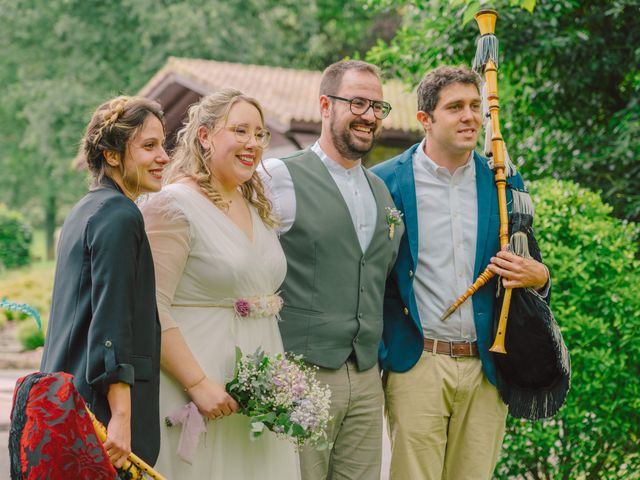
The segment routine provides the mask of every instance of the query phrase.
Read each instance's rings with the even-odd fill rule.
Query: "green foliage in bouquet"
[[[302,361],[300,357],[279,354],[268,356],[259,348],[255,353],[243,355],[240,349],[236,347],[236,365],[234,378],[226,384],[226,390],[238,403],[240,407],[238,413],[248,416],[251,421],[250,437],[253,441],[264,433],[265,428],[286,439],[298,447],[309,444],[318,449],[328,448],[325,430],[329,419],[330,391],[327,386],[321,386],[315,378],[315,369]]]

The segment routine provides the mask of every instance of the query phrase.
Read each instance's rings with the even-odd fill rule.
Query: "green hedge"
[[[0,298],[4,297],[16,303],[25,303],[37,310],[40,314],[43,326],[42,332],[38,333],[35,320],[29,315],[7,309],[0,308],[0,329],[8,321],[18,321],[17,337],[25,349],[33,349],[43,344],[50,308],[55,266],[53,261],[45,263],[36,263],[27,268],[14,270],[0,276]]]
[[[44,346],[44,342],[48,323],[47,319],[43,319],[42,329],[38,327],[34,319],[29,320],[31,321],[23,322],[19,325],[16,333],[16,337],[25,350],[34,350],[39,347]]]
[[[568,182],[542,180],[529,185],[536,208],[535,228],[545,262],[549,266],[553,280],[551,305],[571,354],[572,366],[572,383],[566,404],[553,419],[539,422],[531,422],[509,419],[501,460],[496,471],[497,478],[569,479],[592,478],[623,479],[639,478],[640,464],[638,441],[640,434],[640,264],[638,260],[639,225],[612,218],[610,207],[603,203],[599,195]]]
[[[8,209],[4,204],[0,204],[0,268],[14,268],[24,266],[30,264],[30,258],[29,253],[32,240],[32,233],[30,227],[19,213]]]

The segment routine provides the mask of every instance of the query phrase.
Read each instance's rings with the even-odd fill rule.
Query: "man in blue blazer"
[[[500,250],[497,192],[487,159],[474,152],[481,126],[481,103],[479,77],[466,67],[439,67],[425,77],[418,88],[418,119],[425,130],[425,139],[398,156],[371,169],[386,183],[398,209],[403,213],[406,227],[395,266],[387,284],[384,309],[384,331],[379,356],[386,377],[385,398],[392,448],[391,479],[489,479],[495,467],[504,434],[507,409],[497,393],[495,365],[490,351],[496,287],[495,277],[444,322],[439,317],[488,265],[493,272],[502,277],[505,287],[538,289],[544,295],[548,294],[548,269],[541,263]],[[508,178],[507,198],[510,205],[513,199],[512,189],[524,191],[522,179],[517,175]]]

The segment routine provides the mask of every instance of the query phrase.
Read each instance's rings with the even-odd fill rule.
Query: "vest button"
[[[365,259],[361,260],[361,265],[364,266],[365,264],[365,260],[363,260]]]
[[[104,344],[105,347],[110,348],[112,347],[112,342],[109,340],[107,340]]]
[[[407,307],[404,307],[403,310],[404,315],[407,316],[409,313],[409,311]]]
[[[360,289],[361,292],[364,292],[365,288],[364,286],[361,286]]]
[[[358,318],[361,319],[363,315],[361,314],[363,313],[358,313]]]
[[[409,270],[408,275],[411,279],[412,278],[414,274],[415,273],[411,270]]]

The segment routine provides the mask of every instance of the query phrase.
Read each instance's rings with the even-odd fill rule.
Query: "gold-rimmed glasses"
[[[247,125],[230,125],[225,127],[227,129],[234,132],[236,140],[240,143],[248,143],[253,136],[258,147],[264,148],[267,146],[271,138],[271,131],[264,129],[258,129],[252,132]]]

